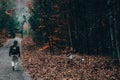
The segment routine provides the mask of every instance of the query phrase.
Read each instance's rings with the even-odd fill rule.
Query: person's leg
[[[13,59],[13,56],[11,56],[11,60],[12,70],[14,70],[15,63]]]
[[[11,61],[12,66],[12,70],[14,70],[15,63],[13,62],[15,61]]]
[[[11,61],[12,67],[15,65],[13,61]]]
[[[17,62],[15,62],[14,67],[16,71],[17,68]]]
[[[17,56],[16,54],[16,59],[14,64],[15,68],[15,70],[18,68],[19,60],[18,54]]]

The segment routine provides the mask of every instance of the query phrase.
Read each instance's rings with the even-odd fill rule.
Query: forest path
[[[31,80],[29,76],[29,75],[26,74],[22,67],[22,65],[20,65],[18,70],[14,71],[13,72],[11,65],[11,61],[10,63],[11,60],[8,54],[9,52],[10,47],[13,43],[14,40],[17,40],[19,43],[19,47],[21,44],[21,39],[19,38],[15,38],[13,39],[9,39],[5,45],[4,46],[0,48],[0,80]]]

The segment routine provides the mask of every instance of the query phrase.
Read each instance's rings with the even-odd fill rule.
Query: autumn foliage
[[[21,58],[24,69],[28,72],[33,80],[111,80],[115,79],[116,80],[120,79],[120,68],[117,64],[117,66],[113,65],[112,59],[109,57],[96,56],[82,55],[76,53],[75,55],[74,53],[74,57],[70,62],[68,56],[65,54],[58,55],[54,55],[50,54],[48,50],[41,51],[40,48],[41,47],[36,46],[30,37],[26,37],[28,38],[23,39],[22,44],[22,54]]]
[[[4,28],[0,33],[0,47],[2,47],[5,43],[7,40],[7,38],[5,34],[6,34],[6,30]]]

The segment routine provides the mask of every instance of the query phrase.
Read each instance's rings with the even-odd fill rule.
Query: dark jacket
[[[19,46],[12,45],[10,48],[9,52],[9,56],[14,55],[18,55],[20,58],[20,50]]]

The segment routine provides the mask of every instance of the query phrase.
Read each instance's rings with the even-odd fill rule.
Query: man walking
[[[17,40],[14,40],[13,44],[14,45],[10,46],[9,55],[11,57],[12,61],[11,62],[13,71],[14,70],[16,70],[14,69],[18,66],[16,66],[18,63],[18,61],[20,57],[20,48],[19,48]]]

